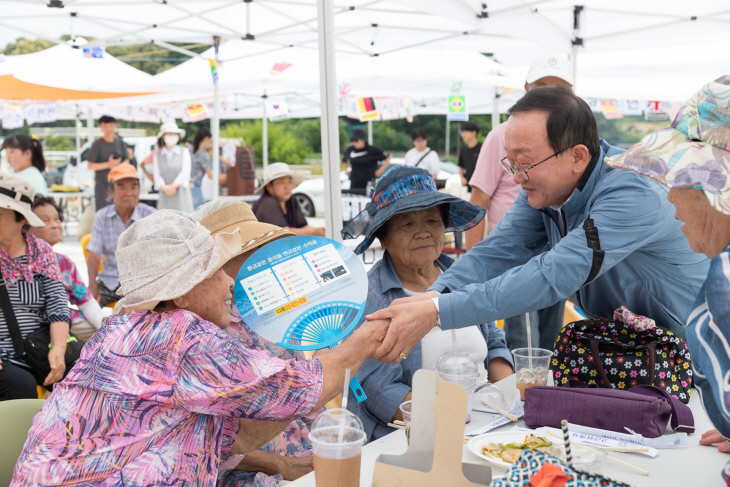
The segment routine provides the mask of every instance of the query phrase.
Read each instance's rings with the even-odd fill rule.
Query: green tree
[[[45,151],[71,151],[75,150],[75,146],[73,142],[69,139],[61,136],[48,136],[43,139],[43,145]]]
[[[20,37],[13,43],[8,43],[4,49],[0,51],[2,53],[8,55],[14,55],[34,53],[46,49],[55,45],[53,42],[41,39],[34,40],[30,40]]]
[[[299,135],[288,130],[286,124],[278,123],[268,123],[268,138],[269,162],[285,162],[289,164],[303,164],[305,158],[312,153],[312,149],[304,138]],[[221,129],[221,137],[242,139],[245,144],[254,148],[256,162],[261,163],[263,159],[263,142],[262,119],[255,120],[243,120],[236,124],[231,122]]]

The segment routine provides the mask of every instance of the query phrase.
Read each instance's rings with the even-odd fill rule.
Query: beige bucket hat
[[[4,208],[13,210],[21,214],[28,222],[28,224],[34,227],[45,227],[44,223],[32,210],[35,193],[34,187],[27,181],[19,176],[0,172],[0,208]]]
[[[288,164],[281,162],[277,162],[268,165],[264,171],[263,177],[264,179],[262,184],[256,189],[255,194],[263,194],[266,185],[276,179],[287,176],[291,176],[294,186],[295,187],[302,183],[305,179],[302,175],[293,173],[292,172]]]
[[[236,229],[230,233],[221,232],[214,239],[206,228],[185,213],[174,210],[161,210],[136,222],[120,235],[116,254],[120,283],[117,293],[123,296],[114,309],[114,313],[128,313],[140,310],[152,310],[160,302],[183,296],[237,254],[241,247],[240,232]]]
[[[164,134],[169,133],[175,133],[179,134],[181,140],[184,139],[186,133],[185,129],[179,128],[175,121],[170,121],[168,122],[164,122],[160,127],[159,134],[158,132],[157,139],[161,138]]]
[[[292,232],[271,224],[259,222],[248,204],[244,202],[235,202],[216,210],[201,219],[200,223],[215,237],[222,233],[230,233],[236,230],[240,232],[242,245],[240,250],[234,256],[256,249],[274,240],[285,237],[294,236]]]

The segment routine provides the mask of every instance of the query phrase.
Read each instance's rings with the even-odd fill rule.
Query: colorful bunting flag
[[[462,81],[454,82],[451,88],[451,94],[457,94],[461,93],[462,85]]]
[[[369,97],[367,98],[357,98],[358,104],[359,115],[360,121],[364,121],[376,119],[380,117],[375,104],[374,98]]]
[[[283,62],[281,63],[276,63],[270,71],[270,74],[276,76],[282,73],[287,69],[293,65],[287,62]]]
[[[623,115],[619,109],[616,105],[613,100],[600,100],[601,107],[604,115],[606,119],[610,120],[615,119],[619,119],[623,118]]]
[[[214,82],[217,82],[219,78],[219,74],[218,69],[219,63],[217,63],[214,59],[208,58],[209,61],[211,72],[212,77]]]
[[[204,105],[200,103],[186,103],[186,113],[188,116],[190,122],[195,122],[207,119],[209,118],[206,109]]]

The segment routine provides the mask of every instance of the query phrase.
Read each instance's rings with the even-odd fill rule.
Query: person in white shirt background
[[[428,142],[426,132],[421,128],[415,128],[411,135],[414,148],[409,150],[406,154],[404,160],[405,165],[412,166],[427,170],[435,180],[440,169],[440,160],[436,151],[428,147]]]
[[[158,136],[158,144],[160,148],[155,154],[153,160],[153,168],[154,186],[160,193],[157,209],[172,209],[189,213],[193,212],[193,201],[190,189],[191,167],[191,158],[190,151],[178,144],[185,135],[185,130],[179,128],[175,122],[165,122],[161,126]]]

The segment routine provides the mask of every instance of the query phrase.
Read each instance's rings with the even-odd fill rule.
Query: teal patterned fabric
[[[649,135],[621,155],[603,159],[607,164],[615,168],[629,169],[653,178],[670,187],[702,189],[713,207],[720,212],[730,215],[730,75],[725,75],[703,87],[682,106],[670,127]]]

